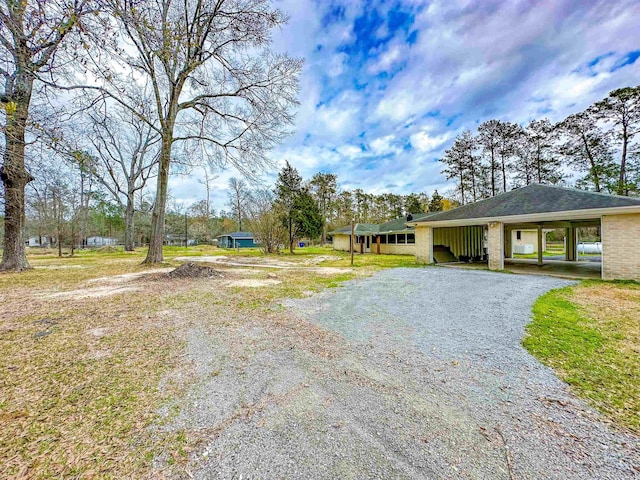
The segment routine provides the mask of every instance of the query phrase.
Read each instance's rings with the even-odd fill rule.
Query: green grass
[[[618,283],[595,281],[585,281],[578,285],[551,291],[539,298],[533,306],[533,322],[527,326],[527,334],[523,341],[524,347],[546,365],[551,367],[581,396],[619,425],[640,434],[640,329],[638,323],[640,316],[640,285],[632,282]]]

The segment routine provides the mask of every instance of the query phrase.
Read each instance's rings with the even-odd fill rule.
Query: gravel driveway
[[[566,385],[525,351],[520,344],[535,299],[544,292],[572,283],[553,278],[434,267],[388,270],[306,299],[286,301],[292,324],[275,319],[270,328],[261,320],[233,330],[193,331],[190,358],[199,363],[202,381],[185,402],[187,406],[178,420],[179,425],[208,432],[192,473],[195,478],[282,478],[541,479],[623,479],[640,477],[639,438],[619,432],[569,391]],[[233,354],[229,338],[242,334],[242,354]]]

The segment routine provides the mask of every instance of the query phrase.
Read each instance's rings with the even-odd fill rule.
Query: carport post
[[[488,265],[490,270],[504,270],[504,224],[500,222],[490,222],[488,225],[488,255],[489,253]]]
[[[542,230],[542,226],[540,223],[537,227],[537,233],[538,255],[537,264],[539,267],[543,266],[543,251]]]
[[[352,267],[354,263],[354,250],[355,246],[354,244],[355,240],[354,233],[354,221],[352,218],[351,226],[350,247],[350,260]]]

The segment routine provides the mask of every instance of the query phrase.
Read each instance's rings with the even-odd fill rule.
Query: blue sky
[[[336,173],[343,189],[361,188],[372,193],[441,192],[449,188],[437,160],[459,132],[492,117],[522,123],[545,116],[556,122],[606,96],[611,89],[640,84],[640,1],[453,1],[339,1],[283,0],[276,4],[291,17],[288,25],[274,35],[274,49],[307,59],[301,79],[300,105],[293,135],[271,155],[281,165],[287,158],[306,179],[319,171]],[[194,178],[174,178],[171,189],[175,198],[187,204],[204,197],[204,191]],[[220,172],[213,200],[216,209],[225,208],[227,179],[236,172]],[[274,178],[266,175],[266,184]]]

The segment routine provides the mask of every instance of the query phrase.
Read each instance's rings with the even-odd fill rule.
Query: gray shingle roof
[[[375,224],[356,223],[354,227],[354,235],[362,235],[366,234],[377,233],[379,225]],[[351,235],[351,224],[346,226],[327,233],[332,235],[337,234],[342,234]]]
[[[407,218],[404,216],[389,221],[382,224],[372,224],[356,223],[354,234],[359,235],[374,234],[392,232],[396,232],[404,230],[413,230],[413,227],[407,227]],[[351,226],[349,225],[329,232],[329,234],[342,234],[351,235]],[[440,212],[434,212],[432,213],[422,213],[412,214],[412,222],[435,214]]]
[[[631,206],[640,206],[640,199],[605,194],[561,187],[538,184],[533,184],[528,186],[520,188],[486,199],[451,210],[441,212],[417,221],[422,222],[427,221],[431,222],[480,218],[503,217],[577,210],[598,209]]]
[[[400,231],[408,229],[413,230],[413,227],[406,227],[407,217],[400,217],[379,225],[378,233],[393,232]],[[430,213],[420,213],[412,214],[412,221],[418,221],[427,217],[434,215],[440,212],[434,212]]]

